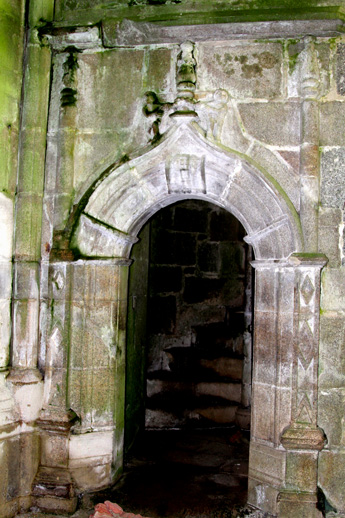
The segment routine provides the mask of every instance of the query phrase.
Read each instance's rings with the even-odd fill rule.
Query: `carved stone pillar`
[[[305,48],[300,57],[301,61],[300,66],[300,85],[301,107],[301,155],[300,164],[301,186],[301,206],[300,213],[305,242],[305,250],[309,252],[316,252],[318,249],[318,215],[319,193],[319,112],[318,101],[320,94],[320,76],[317,55],[314,43],[314,38],[310,37],[305,37]]]
[[[320,517],[321,513],[317,508],[317,476],[318,452],[324,447],[325,439],[324,433],[318,426],[317,416],[318,386],[319,315],[320,311],[320,271],[327,261],[326,257],[321,255],[301,256],[296,255],[291,258],[291,262],[295,264],[294,329],[294,355],[292,369],[292,377],[293,383],[291,411],[291,425],[284,430],[280,441],[287,451],[285,489],[280,493],[279,502],[280,516],[288,518],[298,516],[309,518]]]
[[[314,518],[320,515],[316,507],[317,456],[324,443],[323,433],[317,426],[317,383],[320,281],[320,270],[326,263],[326,257],[315,255],[292,255],[288,261],[281,262],[267,261],[255,261],[256,277],[252,408],[252,430],[249,471],[249,503],[271,516],[286,518],[299,516]]]
[[[69,469],[69,442],[71,429],[77,418],[76,414],[68,407],[67,394],[67,375],[69,351],[70,316],[69,315],[71,290],[71,263],[66,262],[49,265],[49,270],[47,290],[42,293],[42,301],[47,307],[46,315],[47,321],[44,356],[45,374],[44,397],[43,409],[37,421],[40,433],[41,447],[40,465],[32,487],[33,505],[42,511],[51,512],[71,513],[76,509],[77,501],[74,485]]]
[[[129,261],[118,259],[77,261],[71,265],[70,347],[68,369],[68,406],[78,414],[80,421],[74,428],[70,440],[70,469],[79,490],[95,490],[105,486],[109,486],[122,471],[123,457],[125,398],[125,369],[128,269]]]

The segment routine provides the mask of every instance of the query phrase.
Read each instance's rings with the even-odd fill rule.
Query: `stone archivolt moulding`
[[[194,198],[206,200],[224,208],[236,216],[247,231],[246,241],[253,246],[256,259],[284,259],[295,252],[303,250],[303,239],[298,215],[284,191],[264,172],[255,167],[243,155],[220,147],[205,138],[193,120],[193,115],[174,116],[175,124],[163,136],[156,145],[152,145],[140,156],[112,170],[91,195],[78,223],[72,239],[72,246],[78,249],[83,256],[128,258],[137,234],[145,222],[158,210],[174,202],[188,198]]]

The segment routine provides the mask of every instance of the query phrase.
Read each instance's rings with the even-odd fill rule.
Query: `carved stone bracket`
[[[195,121],[208,139],[215,141],[219,140],[221,131],[227,111],[230,97],[227,91],[223,89],[218,89],[208,95],[205,99],[199,100],[195,100],[195,93],[197,81],[197,63],[194,52],[194,43],[187,41],[180,45],[180,51],[177,58],[176,67],[176,87],[177,95],[174,103],[167,103],[161,102],[155,92],[150,91],[146,93],[146,102],[143,108],[144,115],[153,119],[152,125],[149,131],[150,138],[152,143],[156,142],[179,118],[188,118]]]

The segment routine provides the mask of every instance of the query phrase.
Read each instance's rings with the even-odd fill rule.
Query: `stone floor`
[[[72,517],[77,518],[86,518],[90,515],[95,504],[107,500],[117,503],[126,511],[154,518],[233,518],[239,516],[247,516],[247,512],[240,511],[246,504],[248,463],[249,435],[233,427],[225,429],[178,431],[147,431],[128,460],[123,477],[111,490],[90,495],[84,495],[80,503],[80,508]],[[21,515],[21,518],[39,518],[48,516],[35,513]]]

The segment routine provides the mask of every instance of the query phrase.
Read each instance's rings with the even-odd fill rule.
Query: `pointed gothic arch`
[[[164,136],[159,143],[143,154],[110,171],[92,193],[81,215],[72,240],[73,246],[79,249],[82,256],[102,258],[109,257],[128,259],[132,244],[136,242],[138,232],[146,221],[160,208],[185,198],[198,198],[217,204],[235,215],[247,231],[246,241],[253,246],[256,259],[283,259],[294,253],[303,251],[303,238],[298,215],[293,205],[279,185],[267,173],[250,162],[248,158],[234,151],[221,148],[203,136],[196,126],[182,118]]]

